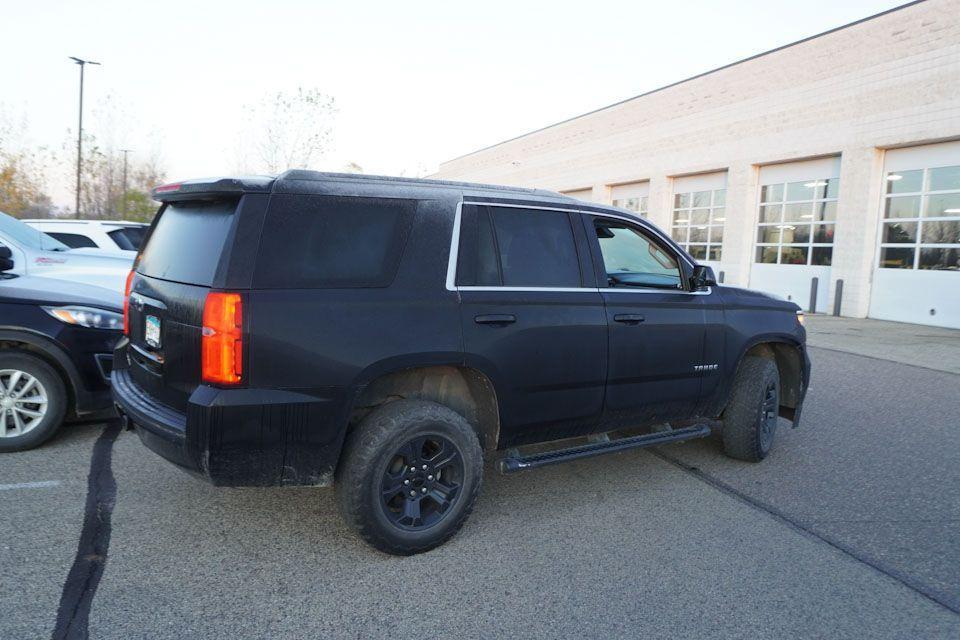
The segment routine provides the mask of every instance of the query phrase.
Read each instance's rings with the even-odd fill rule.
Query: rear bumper
[[[131,377],[128,368],[115,368],[112,374],[112,394],[117,407],[133,424],[144,445],[169,461],[219,486],[263,486],[294,485],[325,486],[331,484],[342,444],[343,436],[340,395],[332,397],[318,397],[279,390],[244,389],[219,389],[201,385],[190,397],[185,414],[155,400],[140,388]]]
[[[112,395],[119,409],[133,424],[143,444],[156,453],[180,466],[192,471],[200,472],[199,460],[187,449],[186,426],[186,416],[153,400],[139,389],[129,376],[128,370],[124,369],[112,373]]]

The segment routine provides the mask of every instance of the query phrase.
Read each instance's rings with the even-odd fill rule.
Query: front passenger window
[[[675,258],[637,229],[614,221],[595,218],[594,222],[609,286],[614,287],[634,287],[668,289],[682,289],[681,271]]]

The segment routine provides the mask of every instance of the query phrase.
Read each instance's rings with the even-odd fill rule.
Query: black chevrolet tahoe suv
[[[296,170],[278,176],[200,180],[164,185],[153,192],[162,204],[127,283],[124,337],[115,349],[111,388],[119,410],[151,450],[219,486],[335,485],[342,514],[367,542],[388,553],[409,554],[431,549],[452,537],[468,517],[481,484],[485,451],[505,473],[615,451],[719,434],[728,456],[756,462],[769,453],[779,416],[797,423],[810,374],[802,318],[796,305],[756,292],[717,285],[712,274],[649,222],[620,209],[586,203],[553,192],[438,181],[333,174]]]

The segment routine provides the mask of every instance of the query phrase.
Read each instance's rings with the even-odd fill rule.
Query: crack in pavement
[[[704,471],[658,449],[652,448],[647,451],[711,486],[719,491],[763,512],[803,534],[825,543],[855,560],[896,581],[925,598],[955,614],[960,615],[960,598],[952,594],[936,589],[916,580],[912,577],[882,562],[863,553],[859,550],[828,535],[817,531],[777,508],[752,497]]]
[[[115,503],[117,488],[112,469],[112,458],[113,446],[122,429],[120,420],[111,420],[94,444],[91,460],[83,524],[74,561],[64,584],[58,608],[56,623],[52,636],[53,640],[84,640],[88,638],[88,625],[90,608],[107,561],[111,532],[111,517]]]

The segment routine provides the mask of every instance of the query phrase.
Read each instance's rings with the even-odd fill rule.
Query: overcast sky
[[[115,143],[142,153],[158,144],[169,179],[224,174],[232,170],[242,106],[275,91],[314,86],[334,96],[339,106],[332,151],[314,167],[334,171],[353,161],[369,173],[418,174],[458,155],[902,4],[877,0],[727,0],[534,2],[490,0],[475,2],[273,1],[169,0],[158,2],[36,1],[4,2],[0,99],[8,112],[27,115],[29,141],[60,150],[70,129],[76,127],[78,70],[67,55],[98,60],[102,67],[88,67],[86,93],[89,132],[105,137],[95,109],[111,94],[132,123]],[[55,201],[69,203],[71,188],[66,178],[56,174]]]

